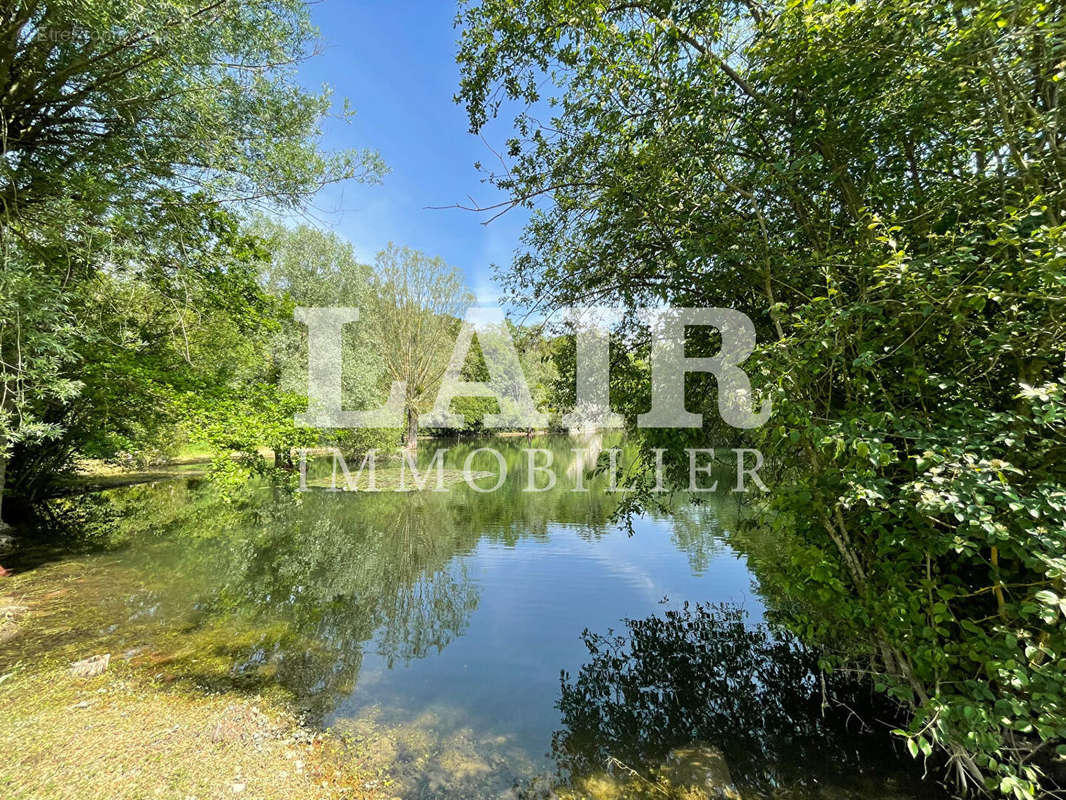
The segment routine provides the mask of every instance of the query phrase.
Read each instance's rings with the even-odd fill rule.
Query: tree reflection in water
[[[461,483],[448,492],[331,493],[319,490],[296,496],[260,481],[224,495],[208,482],[190,481],[128,487],[85,496],[58,498],[46,508],[49,535],[104,543],[123,548],[122,560],[145,578],[127,590],[114,586],[124,605],[130,642],[116,645],[130,647],[143,644],[128,621],[148,615],[163,628],[179,627],[186,634],[211,631],[195,647],[208,649],[189,659],[181,674],[205,684],[219,683],[218,673],[208,674],[203,663],[229,662],[227,680],[249,688],[277,682],[296,694],[317,716],[327,716],[354,689],[368,649],[383,658],[388,668],[442,651],[464,631],[479,602],[477,586],[468,577],[466,559],[482,540],[512,546],[525,539],[547,540],[551,523],[576,524],[589,539],[607,535],[617,498],[604,492],[606,476],[587,476],[588,493],[574,493],[563,480],[552,491],[528,493],[527,460],[520,445],[499,443],[510,478],[500,491],[478,495]],[[462,467],[467,456],[485,442],[463,442],[448,450],[448,467]],[[532,444],[552,448],[555,463],[566,463],[571,442],[557,437]],[[496,468],[492,454],[482,453],[471,463],[474,471]],[[310,468],[328,474],[330,459],[322,459]],[[432,452],[419,455],[422,470]]]
[[[136,577],[127,583],[116,579],[104,604],[117,604],[114,649],[141,646],[148,640],[159,653],[170,647],[189,658],[167,658],[175,674],[205,685],[232,684],[252,689],[276,683],[292,691],[317,717],[328,713],[355,687],[367,647],[384,657],[390,666],[439,652],[462,633],[478,603],[478,594],[456,554],[473,548],[479,535],[439,510],[440,499],[422,494],[382,494],[368,498],[318,494],[295,504],[291,496],[251,487],[235,500],[223,498],[211,487],[191,482],[142,486],[56,502],[51,510],[67,535],[109,543]],[[163,642],[174,631],[185,637]]]
[[[275,620],[286,622],[283,635],[273,640],[268,633],[259,649],[272,663],[273,676],[319,713],[327,713],[354,688],[366,647],[371,646],[392,666],[440,651],[461,634],[478,603],[477,591],[469,581],[462,562],[453,559],[457,551],[470,545],[448,516],[432,514],[421,494],[376,496],[371,513],[354,503],[329,502],[327,498],[310,498],[298,514],[290,507],[267,506],[256,509],[257,524],[244,524],[241,538],[228,531],[224,546],[208,548],[222,578],[212,588],[205,611],[217,613],[225,609],[254,618],[266,632]],[[253,658],[235,666],[235,672],[260,670]]]
[[[745,612],[734,606],[686,606],[639,620],[625,620],[625,634],[582,634],[591,659],[574,678],[563,672],[560,707],[565,727],[554,734],[552,748],[562,779],[569,781],[600,772],[615,760],[650,777],[672,749],[700,741],[721,750],[744,797],[772,795],[776,788],[789,787],[790,798],[807,789],[820,797],[819,785],[861,787],[864,774],[879,773],[877,797],[887,797],[884,770],[877,769],[894,758],[887,723],[893,708],[875,704],[871,690],[843,675],[819,673],[817,659],[785,631],[763,624],[750,624]]]

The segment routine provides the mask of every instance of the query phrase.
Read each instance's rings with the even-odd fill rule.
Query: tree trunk
[[[272,448],[274,453],[274,467],[289,470],[296,469],[293,461],[291,448],[283,445],[276,445]]]
[[[0,434],[0,531],[4,530],[8,527],[3,518],[3,499],[6,486],[6,472],[8,456],[6,449],[6,437]]]
[[[418,446],[418,415],[414,408],[408,407],[406,411],[407,419],[407,426],[405,438],[405,447],[409,450],[416,450]]]

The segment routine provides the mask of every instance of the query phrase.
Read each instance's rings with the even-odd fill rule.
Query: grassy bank
[[[355,798],[359,800],[389,799],[395,792],[387,775],[346,739],[304,725],[291,697],[268,681],[253,686],[237,686],[228,675],[229,655],[242,637],[208,628],[158,636],[149,620],[122,623],[124,641],[132,636],[143,644],[119,650],[117,625],[104,595],[138,588],[107,583],[85,560],[65,559],[0,581],[0,734],[0,796],[7,798],[237,798]],[[93,677],[78,677],[70,667],[76,660],[110,654],[108,669]]]

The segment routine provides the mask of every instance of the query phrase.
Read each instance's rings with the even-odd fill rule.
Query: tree
[[[61,284],[56,280],[43,280],[21,253],[13,253],[6,247],[2,249],[3,268],[0,272],[0,361],[0,500],[1,512],[6,481],[8,454],[11,448],[22,441],[54,438],[60,432],[56,425],[43,418],[39,412],[42,404],[65,402],[78,393],[81,385],[67,370],[74,357],[68,344],[77,337],[76,317],[64,301]],[[0,529],[5,526],[0,516]]]
[[[310,94],[297,87],[294,68],[310,53],[315,35],[306,4],[297,0],[223,0],[155,2],[134,6],[115,0],[18,0],[0,12],[0,95],[3,99],[0,175],[1,306],[20,311],[0,317],[3,392],[0,410],[0,475],[18,482],[48,480],[83,441],[99,437],[134,399],[147,400],[139,420],[166,403],[169,356],[187,350],[189,323],[202,315],[192,303],[224,304],[237,316],[256,317],[261,297],[248,266],[247,242],[233,233],[233,216],[242,204],[257,202],[294,207],[329,182],[347,179],[376,181],[385,169],[376,154],[366,151],[327,153],[318,148],[318,122],[330,107],[329,93]],[[145,309],[107,304],[139,294]],[[86,372],[94,374],[97,404],[88,402]],[[103,367],[121,368],[121,381],[104,374]],[[137,335],[149,332],[167,339],[148,342]],[[80,418],[81,432],[71,436],[73,417]],[[52,447],[65,436],[70,446]]]
[[[405,446],[409,449],[417,449],[419,415],[431,407],[447,368],[458,324],[474,297],[464,286],[461,274],[439,258],[431,258],[415,250],[391,245],[376,258],[375,269],[379,282],[370,315],[376,345],[387,381],[404,383]]]
[[[87,253],[79,243],[41,237],[42,245],[34,254],[12,244],[4,273],[15,291],[13,324],[0,326],[4,358],[2,375],[8,413],[3,420],[11,453],[8,491],[26,504],[46,493],[79,455],[105,458],[151,451],[173,434],[180,396],[195,392],[206,398],[219,396],[248,365],[239,355],[248,351],[249,333],[272,315],[271,302],[254,284],[255,265],[263,250],[241,233],[231,213],[205,207],[189,230],[190,216],[160,222],[158,240],[146,247],[115,223],[104,229],[111,237],[108,253]],[[155,268],[180,256],[183,270],[171,280],[161,280]],[[217,359],[217,352],[229,352],[229,359]],[[55,268],[65,261],[65,272]]]
[[[473,340],[461,374],[462,381],[493,384],[485,357],[485,347],[492,356],[494,351],[497,374],[494,388],[501,392],[502,397],[458,396],[451,402],[451,410],[463,417],[462,431],[476,431],[482,429],[487,415],[497,415],[497,424],[515,429],[526,427],[521,410],[513,398],[520,396],[524,385],[528,387],[535,410],[544,413],[555,410],[550,407],[549,386],[558,378],[550,342],[544,339],[540,327],[522,327],[506,319],[504,330],[484,330]],[[519,363],[510,362],[500,350],[508,338],[513,340]],[[559,421],[556,413],[554,422]]]
[[[318,121],[329,109],[329,93],[309,94],[295,87],[294,68],[306,57],[316,34],[302,0],[181,0],[133,5],[119,1],[17,0],[0,16],[0,96],[5,97],[0,196],[6,225],[34,216],[39,222],[48,216],[48,203],[64,195],[97,212],[137,199],[150,208],[180,202],[197,193],[205,203],[265,199],[292,205],[313,194],[324,182],[379,175],[383,166],[376,155],[367,151],[324,154],[315,143]]]
[[[303,225],[291,228],[259,218],[249,227],[263,242],[271,257],[261,267],[260,283],[270,295],[286,299],[289,306],[269,347],[272,378],[281,390],[302,398],[307,398],[308,357],[305,327],[294,321],[291,306],[333,306],[358,308],[368,314],[376,287],[375,271],[368,265],[359,263],[351,244],[334,234]],[[383,368],[372,328],[367,324],[356,324],[345,328],[342,349],[342,397],[345,408],[372,408],[382,403]],[[374,429],[356,429],[338,432],[334,437],[337,443],[354,450],[364,450],[385,444],[386,432]]]
[[[762,584],[782,618],[840,663],[872,665],[877,683],[909,708],[912,724],[902,732],[915,754],[942,748],[961,789],[1034,797],[1050,786],[1049,756],[1066,741],[1066,678],[1055,664],[1066,646],[1062,617],[1066,511],[1063,302],[1065,167],[1062,152],[1063,9],[1039,3],[874,2],[637,2],[597,4],[487,1],[464,4],[461,96],[476,132],[506,99],[557,107],[550,122],[534,111],[518,114],[507,170],[492,180],[534,213],[508,280],[518,297],[560,307],[586,300],[733,306],[754,318],[763,344],[748,365],[759,390],[774,400],[773,422],[750,436],[781,467],[762,522],[773,530],[778,558],[755,564]],[[672,432],[648,436],[676,447],[699,438]]]

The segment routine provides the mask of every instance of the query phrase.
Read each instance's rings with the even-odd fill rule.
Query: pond
[[[183,479],[109,490],[56,504],[53,523],[99,537],[109,545],[90,557],[103,577],[78,600],[94,607],[115,651],[133,657],[161,636],[182,642],[183,658],[167,667],[187,675],[221,664],[228,681],[248,687],[279,685],[290,691],[315,722],[349,736],[387,767],[403,798],[548,797],[552,786],[595,771],[651,770],[673,749],[697,744],[722,751],[742,797],[922,797],[911,761],[892,744],[884,726],[864,727],[851,711],[870,702],[869,691],[830,680],[835,696],[847,699],[846,708],[824,703],[823,681],[810,657],[787,635],[764,623],[764,605],[732,533],[739,511],[737,495],[727,491],[702,495],[699,504],[673,495],[669,512],[617,516],[623,494],[609,491],[610,475],[586,472],[576,492],[575,442],[566,437],[425,443],[419,457],[424,468],[438,447],[445,448],[446,491],[326,491],[334,462],[318,457],[308,467],[309,491],[295,494],[264,484],[226,498],[207,481]],[[499,452],[510,474],[496,492],[477,491],[455,475],[472,452],[490,445]],[[529,493],[526,447],[550,450],[558,470],[554,488]],[[471,458],[478,471],[496,472],[496,456],[482,451]],[[397,466],[382,464],[378,483],[395,484]],[[17,645],[45,651],[62,643],[45,639]],[[590,464],[603,443],[580,442]]]

